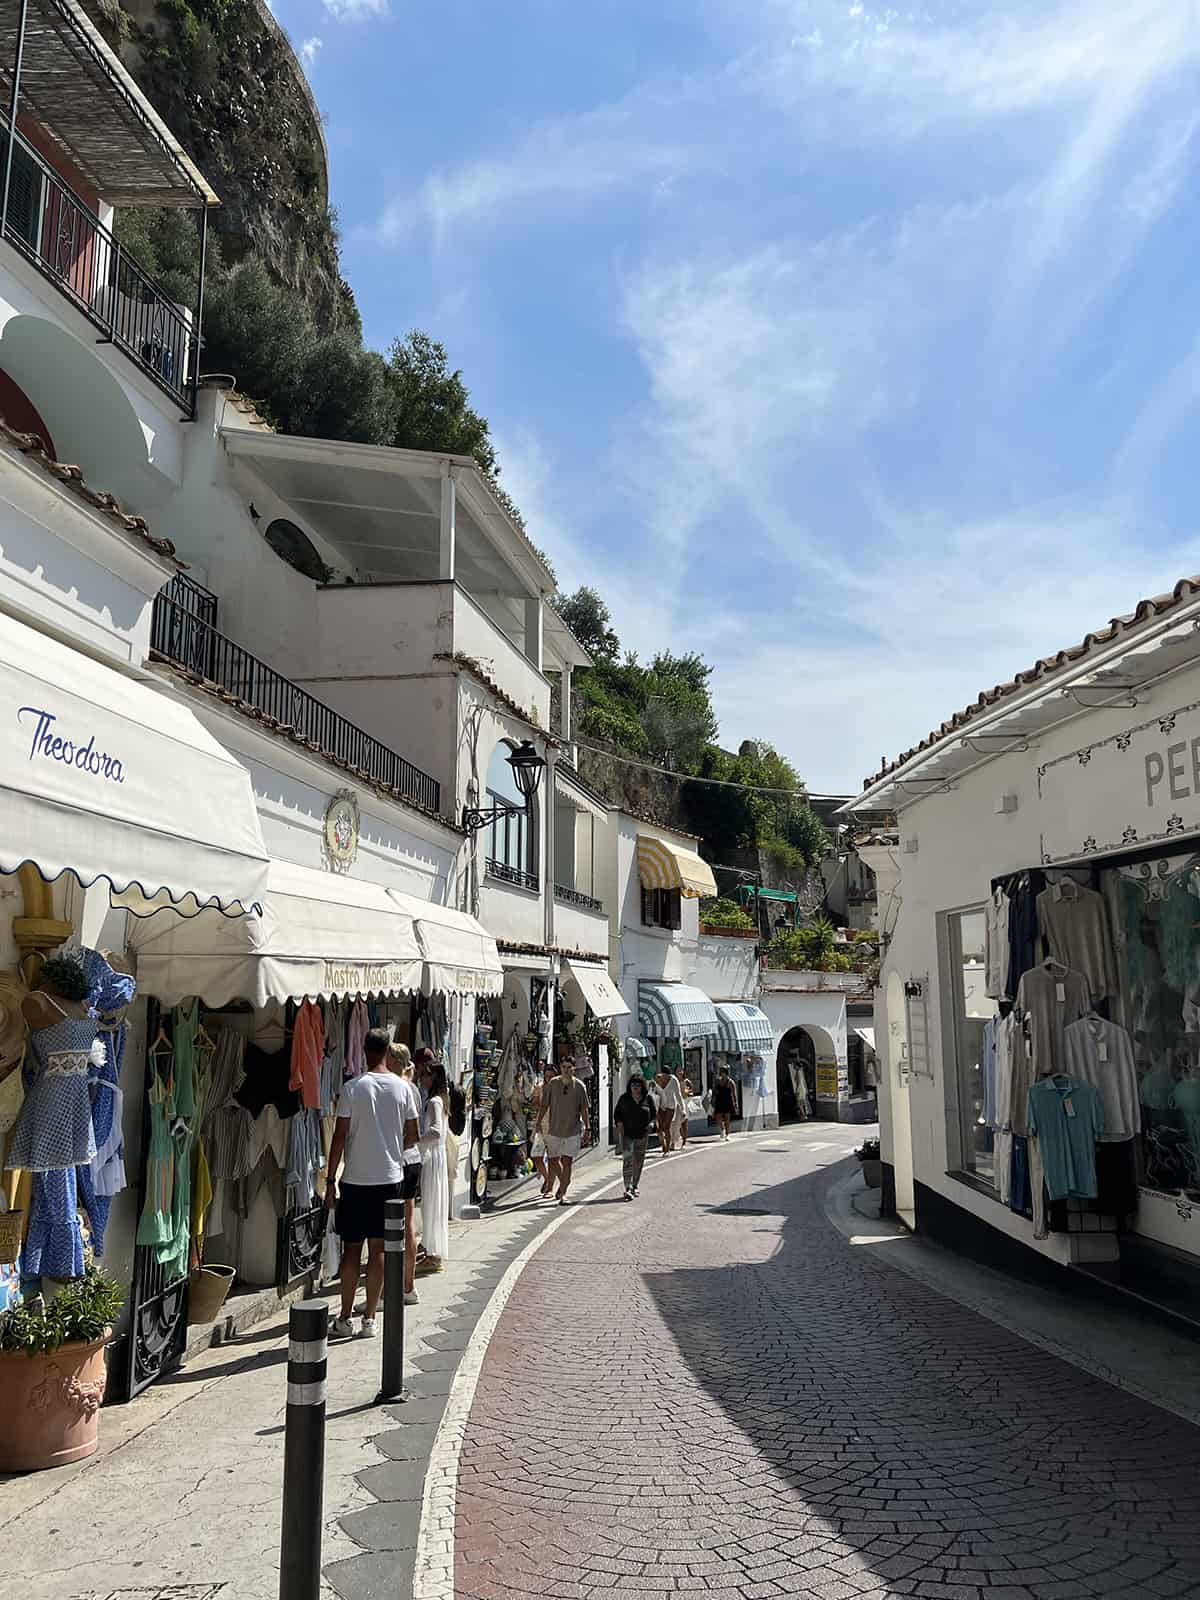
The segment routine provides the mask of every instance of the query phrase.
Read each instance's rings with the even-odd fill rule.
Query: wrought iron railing
[[[604,908],[600,900],[577,890],[560,885],[555,885],[555,898],[568,903],[574,904],[591,911],[602,913]]]
[[[217,596],[186,574],[180,572],[162,592],[163,606],[156,604],[152,619],[152,644],[161,654],[210,680],[214,677],[213,662],[218,603]]]
[[[490,858],[487,864],[487,875],[535,892],[539,889],[539,879],[537,875]]]
[[[191,310],[173,301],[120,246],[112,233],[19,133],[12,153],[11,176],[4,222],[4,237],[21,252],[113,343],[118,346],[191,417],[194,413],[192,378],[198,357],[198,330],[194,328]],[[0,115],[0,187],[7,162],[8,120]]]
[[[232,641],[164,591],[155,598],[152,625],[152,648],[166,658],[221,686],[237,699],[296,732],[299,737],[371,781],[381,783],[432,813],[440,807],[440,783]]]

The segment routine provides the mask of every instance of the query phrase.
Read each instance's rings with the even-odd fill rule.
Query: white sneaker
[[[352,1322],[348,1319],[338,1317],[329,1324],[329,1338],[354,1338],[354,1330]]]
[[[413,1306],[420,1303],[419,1295],[415,1288],[405,1293],[404,1302],[406,1306]]]
[[[365,1339],[372,1339],[376,1337],[376,1320],[363,1317],[360,1330],[358,1337]]]

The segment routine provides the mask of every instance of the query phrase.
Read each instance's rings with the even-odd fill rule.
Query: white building
[[[878,844],[877,869],[889,868],[890,934],[877,1006],[886,1194],[915,1228],[997,1259],[1048,1262],[1126,1285],[1181,1310],[1195,1303],[1195,1269],[1200,1260],[1200,1067],[1194,1009],[1200,942],[1194,910],[1200,794],[1200,581],[1188,580],[984,694],[871,779],[855,807],[896,810],[900,837]],[[997,1093],[984,1031],[1016,999],[1014,977],[1058,955],[1086,969],[1083,988],[1052,966],[1049,1006],[1078,1009],[1075,993],[1090,993],[1093,1019],[1080,1025],[1106,1040],[1103,1053],[1068,1055],[1057,1040],[1027,1057],[1018,1004],[1018,1056],[1031,1078],[1054,1069],[1059,1086],[1096,1079],[1108,1131],[1068,1187],[1048,1180],[1046,1225],[1034,1221],[1035,1174],[1028,1194],[1012,1153],[1041,1155],[1022,1096]],[[1059,920],[1095,914],[1112,961],[1107,974],[1094,972],[1095,960],[1057,936],[1048,953],[1040,934],[1057,907]]]

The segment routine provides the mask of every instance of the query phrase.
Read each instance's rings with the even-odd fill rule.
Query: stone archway
[[[829,1030],[814,1024],[797,1024],[787,1030],[780,1039],[776,1055],[776,1082],[780,1124],[813,1118],[837,1120],[839,1068],[836,1042]],[[831,1071],[834,1090],[830,1097],[828,1079]]]

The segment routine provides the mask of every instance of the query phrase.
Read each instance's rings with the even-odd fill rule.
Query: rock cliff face
[[[333,329],[356,315],[339,271],[335,220],[328,203],[327,155],[320,115],[298,58],[264,0],[85,0],[89,13],[164,120],[202,170],[223,203],[209,217],[229,261],[255,254],[280,281],[303,292],[321,329]]]

